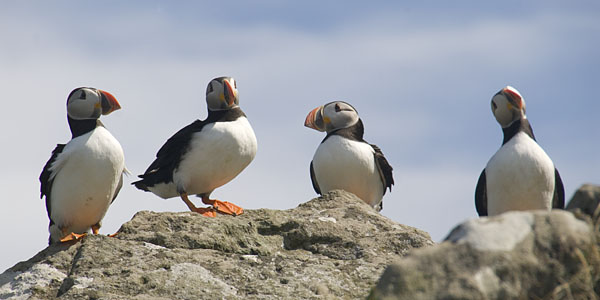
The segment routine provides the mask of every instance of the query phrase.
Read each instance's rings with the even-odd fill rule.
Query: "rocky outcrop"
[[[291,299],[365,298],[387,265],[404,255],[411,249],[434,245],[428,234],[417,229],[398,224],[380,215],[353,195],[340,191],[335,191],[289,210],[247,210],[245,214],[237,217],[222,216],[207,218],[191,212],[171,213],[138,212],[130,222],[123,224],[117,237],[90,236],[73,245],[55,245],[47,248],[28,261],[20,263],[0,275],[0,299],[53,299],[58,296],[62,299]]]
[[[416,250],[388,267],[370,295],[369,299],[597,299],[600,294],[600,253],[597,220],[579,212],[573,213],[562,210],[554,210],[550,213],[541,211],[506,213],[500,216],[470,220],[458,226],[450,233],[445,242],[430,248]],[[570,209],[587,212],[593,215],[600,200],[600,187],[587,185],[578,191],[569,205]]]
[[[567,205],[566,209],[572,211],[579,211],[592,217],[596,219],[600,216],[600,210],[598,209],[600,202],[600,186],[589,184],[585,184],[578,189],[571,200]]]
[[[289,210],[248,210],[243,216],[207,218],[191,212],[171,213],[138,212],[133,219],[122,226],[117,237],[90,236],[75,244],[50,246],[28,261],[18,264],[0,275],[0,299],[160,299],[358,299],[367,297],[371,299],[599,299],[600,291],[600,207],[600,186],[584,185],[575,195],[567,207],[571,211],[557,210],[551,211],[511,212],[499,216],[466,221],[452,230],[445,242],[434,246],[426,232],[395,223],[377,213],[353,195],[340,191],[335,191]]]

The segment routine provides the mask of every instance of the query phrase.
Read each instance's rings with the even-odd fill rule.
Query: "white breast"
[[[72,139],[58,156],[50,169],[53,180],[51,195],[51,218],[59,227],[64,228],[70,232],[82,233],[88,231],[91,226],[101,221],[105,214],[113,198],[117,186],[125,168],[123,151],[118,141],[103,127],[98,127],[89,133]]]
[[[488,215],[492,216],[511,210],[551,209],[555,183],[554,166],[551,160],[541,147],[525,133],[520,132],[498,150],[496,154],[491,158],[486,167],[486,179]]]
[[[236,121],[228,122],[219,122],[206,125],[201,131],[194,134],[192,138],[189,151],[184,156],[178,168],[174,173],[173,179],[176,186],[183,187],[188,194],[198,194],[209,193],[230,181],[245,169],[255,157],[257,149],[257,141],[254,133],[246,117],[240,117]],[[175,194],[170,197],[179,196]]]
[[[326,141],[320,144],[313,158],[313,166],[317,183],[323,193],[336,189],[343,189],[356,195],[372,207],[376,208],[382,200],[384,188],[376,164],[374,155],[374,151],[371,146],[365,143],[354,141],[335,135],[329,137]]]

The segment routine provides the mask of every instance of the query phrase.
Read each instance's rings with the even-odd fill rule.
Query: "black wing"
[[[487,199],[486,178],[485,169],[484,169],[481,174],[478,180],[475,192],[475,203],[476,209],[480,217],[481,216],[486,216],[488,215],[487,208]]]
[[[313,188],[317,194],[322,195],[320,188],[316,179],[315,173],[314,172],[313,163],[311,160],[310,167],[310,175]]]
[[[120,176],[119,182],[115,190],[115,191],[112,201],[111,199],[111,204],[113,203],[120,191],[122,187],[123,183],[123,173],[125,172],[122,172]]]
[[[375,150],[374,155],[377,166],[384,186],[384,196],[388,188],[391,193],[391,188],[394,183],[393,175],[392,173],[393,169],[390,165],[379,147],[373,144],[369,145]]]
[[[66,144],[58,144],[53,151],[50,158],[44,166],[39,178],[40,182],[40,198],[46,197],[46,206],[49,219],[51,214],[51,203],[50,198],[52,186],[52,180],[50,179],[51,173],[50,168],[58,156],[63,150]],[[51,219],[50,219],[50,223],[53,223]]]
[[[178,167],[182,157],[187,151],[193,134],[202,130],[206,122],[204,121],[197,120],[189,125],[181,129],[170,138],[166,142],[159,150],[156,156],[156,158],[148,168],[143,175],[138,175],[142,180],[132,183],[139,189],[148,191],[148,186],[152,186],[159,183],[167,183],[172,182],[173,171]]]
[[[555,208],[564,209],[565,207],[565,195],[563,182],[557,169],[555,167],[555,188],[552,207]]]

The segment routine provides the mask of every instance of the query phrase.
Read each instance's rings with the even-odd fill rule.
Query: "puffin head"
[[[320,131],[325,131],[328,133],[338,129],[347,128],[356,124],[359,120],[358,114],[355,108],[346,102],[340,101],[334,101],[318,107],[312,110],[307,116],[304,125],[307,127]]]
[[[210,81],[207,87],[206,94],[206,98],[208,109],[212,111],[225,110],[237,107],[239,104],[239,99],[236,82],[234,78],[230,77],[218,77]]]
[[[73,90],[69,95],[67,101],[67,112],[69,117],[75,120],[97,119],[102,115],[107,115],[116,110],[120,109],[121,107],[115,97],[108,92],[89,87],[81,87]]]
[[[491,105],[492,111],[496,119],[502,128],[508,128],[514,121],[526,118],[525,111],[525,102],[521,94],[513,87],[507,86],[494,95],[491,101]]]

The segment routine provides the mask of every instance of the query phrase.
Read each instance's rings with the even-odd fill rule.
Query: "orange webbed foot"
[[[228,215],[236,216],[240,215],[244,213],[243,208],[240,207],[232,203],[226,201],[214,200],[209,199],[207,200],[202,202],[212,205],[217,212]]]
[[[195,208],[193,211],[198,213],[204,216],[209,217],[216,217],[217,214],[216,213],[217,211],[212,207],[203,207],[201,208]]]
[[[72,233],[70,233],[61,239],[60,240],[61,243],[71,242],[80,240],[87,235],[87,233],[79,234],[71,232]]]

